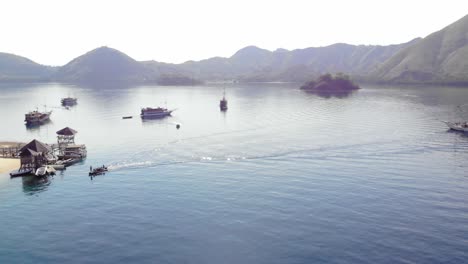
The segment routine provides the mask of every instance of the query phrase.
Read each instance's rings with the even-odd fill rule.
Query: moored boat
[[[220,99],[220,110],[222,111],[226,111],[228,109],[227,104],[228,103],[226,99],[223,97],[221,101]]]
[[[56,170],[65,170],[65,165],[63,164],[50,164],[47,166],[49,166],[55,169]]]
[[[228,109],[227,104],[228,106],[228,102],[226,98],[225,97],[225,92],[224,90],[223,97],[220,101],[220,105],[219,103],[220,109],[222,111],[226,111]]]
[[[444,122],[449,128],[456,131],[467,132],[468,132],[468,122]]]
[[[35,175],[39,177],[41,176],[52,175],[56,173],[55,169],[50,166],[41,166],[36,170]]]
[[[29,175],[33,174],[33,169],[18,169],[20,170],[10,172],[10,176],[12,177],[16,177]]]
[[[52,111],[40,112],[37,109],[26,114],[25,115],[25,120],[26,124],[39,124],[44,122],[50,119],[50,115],[52,114]]]
[[[158,107],[156,108],[146,107],[141,109],[141,114],[139,115],[143,118],[160,118],[168,116],[172,115],[170,114],[175,110],[169,110],[166,108]]]
[[[71,165],[72,165],[81,161],[81,159],[77,159],[69,158],[70,159],[58,160],[56,163],[56,165],[64,165],[62,166],[67,167]]]
[[[40,167],[36,170],[35,175],[38,176],[42,176],[46,175],[46,168],[47,167],[43,166],[41,167]]]
[[[67,97],[66,98],[62,98],[61,101],[62,106],[72,106],[77,104],[77,98]]]

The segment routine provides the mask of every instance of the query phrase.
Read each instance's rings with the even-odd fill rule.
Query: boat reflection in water
[[[39,123],[25,123],[25,125],[26,129],[32,131],[36,130],[40,130],[42,126],[43,127],[46,127],[54,123],[49,119],[43,122]]]
[[[23,176],[22,179],[23,192],[28,195],[33,195],[46,191],[51,183],[51,177],[49,176],[40,177],[32,176]]]
[[[320,90],[316,89],[318,90],[303,90],[308,94],[310,94],[318,96],[322,98],[328,98],[326,99],[333,98],[346,98],[352,95],[357,90]]]

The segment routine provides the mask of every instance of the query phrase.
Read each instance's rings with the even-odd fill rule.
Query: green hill
[[[373,73],[374,80],[390,82],[419,83],[468,83],[468,15],[439,31],[428,36],[417,43],[398,52],[384,63],[378,70]]]
[[[59,69],[55,77],[58,81],[73,82],[101,82],[114,81],[137,82],[155,81],[155,78],[147,68],[142,64],[123,53],[114,49],[106,47],[100,47],[74,59]]]
[[[26,58],[19,56],[11,54],[5,53],[0,53],[0,81],[46,81],[50,79],[54,72],[56,68],[38,64]]]
[[[386,60],[403,48],[409,46],[418,41],[418,38],[407,43],[396,45],[383,46],[338,44],[323,47],[300,49],[290,51],[283,49],[279,49],[273,52],[253,46],[249,46],[242,49],[229,58],[223,58],[217,57],[196,62],[190,61],[180,65],[179,68],[187,72],[191,72],[202,79],[209,80],[232,79],[243,81],[305,81],[317,76],[325,72],[344,72],[351,75],[358,76],[365,76],[373,69],[379,66]]]

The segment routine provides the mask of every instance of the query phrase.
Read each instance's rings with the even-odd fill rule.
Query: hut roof
[[[74,135],[78,132],[77,131],[68,127],[66,127],[56,132],[57,135],[62,135],[69,136]]]
[[[51,151],[50,147],[43,143],[35,139],[34,140],[24,146],[20,149],[20,152],[22,152],[29,149],[30,150],[37,152],[47,152]]]
[[[38,156],[42,154],[40,153],[35,151],[28,148],[29,149],[23,149],[20,154],[21,157],[28,156]]]

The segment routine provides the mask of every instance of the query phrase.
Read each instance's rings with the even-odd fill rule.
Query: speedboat
[[[468,132],[468,122],[444,122],[449,128],[456,131],[467,132]]]
[[[107,167],[103,165],[104,166],[92,169],[90,166],[90,169],[89,176],[94,176],[106,174],[104,173],[108,171],[108,168]]]
[[[147,107],[141,109],[141,114],[139,115],[143,118],[160,118],[168,116],[172,115],[170,114],[175,110],[169,110],[166,108],[159,107],[155,108]]]

